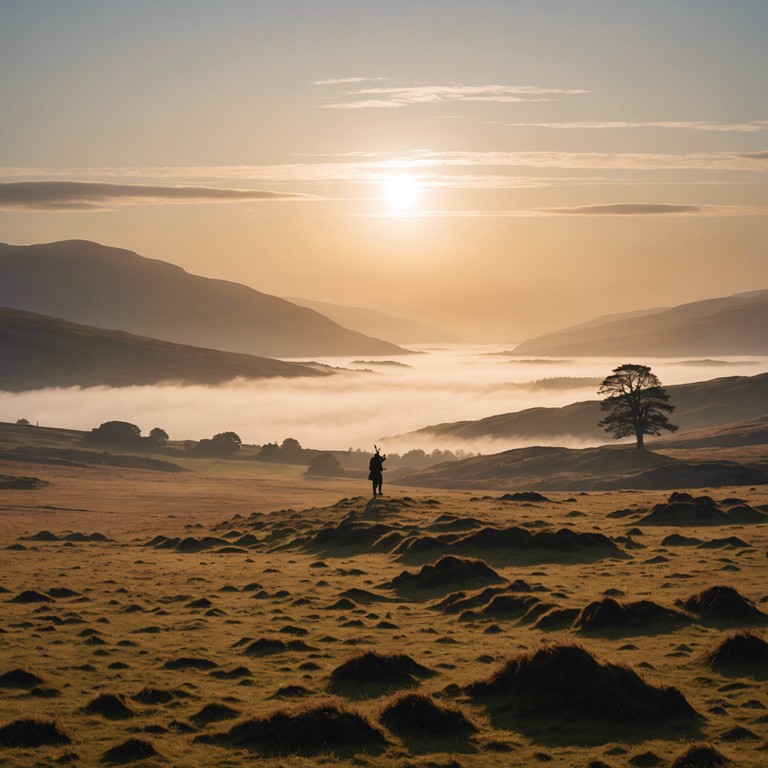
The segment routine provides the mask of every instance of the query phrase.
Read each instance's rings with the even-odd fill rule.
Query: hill
[[[575,449],[537,446],[512,450],[488,456],[478,456],[437,465],[421,471],[398,477],[396,482],[401,485],[456,489],[522,488],[539,491],[697,488],[763,484],[768,482],[768,473],[762,467],[721,460],[709,461],[691,461],[649,451],[640,451],[624,446],[605,446],[587,449]]]
[[[182,345],[134,335],[124,332],[99,329],[20,310],[0,308],[0,386],[1,390],[16,391],[53,387],[106,385],[111,386],[146,385],[168,380],[200,384],[215,384],[238,377],[252,378],[310,376],[322,375],[328,371],[319,366],[286,362],[248,355]]]
[[[344,306],[302,298],[286,297],[286,299],[294,304],[315,310],[343,326],[396,344],[454,343],[462,341],[457,336],[415,321],[394,316],[369,308]]]
[[[24,246],[0,244],[0,306],[30,311],[102,328],[117,329],[140,335],[177,343],[269,357],[295,357],[341,355],[389,355],[406,353],[396,345],[346,329],[314,311],[236,283],[192,275],[177,266],[158,260],[148,259],[130,251],[80,240]]]
[[[464,421],[428,426],[404,436],[412,436],[440,438],[450,446],[457,441],[496,438],[546,440],[577,438],[605,441],[606,433],[596,424],[602,417],[599,400],[590,400],[559,407],[538,407],[472,421]],[[768,398],[768,372],[751,377],[741,376],[724,377],[706,381],[665,387],[671,402],[676,407],[671,420],[680,427],[681,432],[756,418],[766,414]]]
[[[667,309],[658,309],[626,315],[609,316],[524,341],[514,349],[514,355],[527,354],[588,356],[595,355],[605,356],[626,355],[661,357],[688,355],[737,355],[768,354],[768,335],[763,331],[768,325],[768,289],[732,296],[689,303]]]

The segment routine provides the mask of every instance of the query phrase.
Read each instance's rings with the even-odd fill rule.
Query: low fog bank
[[[648,363],[665,385],[736,375],[753,375],[768,369],[768,358],[738,358],[686,366],[672,360],[534,360],[503,354],[503,348],[455,346],[424,348],[424,354],[384,360],[322,359],[318,362],[350,368],[329,377],[305,379],[236,380],[219,387],[167,385],[145,387],[49,389],[18,393],[0,393],[0,421],[12,421],[24,417],[34,424],[87,430],[109,420],[122,420],[137,424],[145,435],[155,426],[163,427],[173,440],[205,438],[222,431],[235,430],[245,443],[280,442],[287,437],[297,438],[304,447],[323,449],[369,448],[384,435],[395,435],[441,423],[477,419],[538,406],[560,406],[582,400],[596,399],[597,383],[622,362]],[[582,447],[599,444],[566,436],[561,439],[473,441],[418,440],[390,441],[383,449],[394,451],[446,449],[488,453],[534,444]]]

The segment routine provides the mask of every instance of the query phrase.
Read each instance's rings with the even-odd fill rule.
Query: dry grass
[[[768,681],[760,668],[704,664],[742,624],[717,599],[734,593],[707,593],[714,586],[734,590],[750,608],[766,609],[768,525],[643,526],[639,522],[656,504],[668,504],[668,492],[547,493],[553,501],[499,500],[501,493],[528,488],[488,489],[487,494],[387,488],[388,495],[370,505],[364,481],[301,478],[301,468],[188,459],[190,472],[175,476],[129,469],[0,464],[0,473],[40,477],[49,482],[38,489],[3,491],[0,497],[0,528],[6,548],[0,550],[0,728],[35,733],[18,723],[37,722],[71,739],[70,745],[26,741],[27,746],[0,747],[0,762],[13,768],[75,759],[85,765],[141,759],[143,765],[240,767],[258,761],[269,768],[341,766],[502,768],[546,763],[561,768],[597,765],[623,766],[656,754],[664,767],[715,764],[719,753],[744,768],[765,766]],[[627,668],[653,688],[675,688],[701,717],[679,731],[646,719],[641,730],[592,716],[568,732],[562,715],[544,709],[531,718],[465,692],[514,658],[528,658],[539,650],[573,646],[576,640],[597,666],[583,664],[581,686],[598,686],[600,667]],[[468,555],[493,569],[500,581],[457,583],[440,578],[427,589],[391,587],[396,576],[438,563],[442,551],[411,553],[405,566],[397,545],[427,536],[447,545],[482,529],[513,529],[602,535],[614,542],[586,560],[552,547],[545,558],[509,557],[479,535]],[[382,658],[407,658],[433,675],[411,675],[409,691],[387,699],[396,683],[347,680],[341,692],[346,705],[327,698],[334,687],[334,670],[370,652]],[[720,502],[730,496],[764,512],[768,488],[696,490]],[[738,537],[752,548],[705,549],[661,543],[676,532],[705,541]],[[383,735],[369,743],[331,739],[337,725],[351,724]],[[580,634],[572,621],[592,604],[600,604],[599,630]],[[144,546],[157,536],[181,541],[215,539],[210,548]],[[678,622],[670,610],[677,604],[691,619]],[[248,723],[253,743],[236,743]],[[355,525],[338,527],[352,513]]]

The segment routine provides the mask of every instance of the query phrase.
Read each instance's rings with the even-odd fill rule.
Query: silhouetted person
[[[381,455],[378,448],[376,448],[376,452],[371,458],[369,462],[369,475],[368,477],[372,484],[373,495],[382,495],[383,471],[383,464],[386,459],[386,455]]]

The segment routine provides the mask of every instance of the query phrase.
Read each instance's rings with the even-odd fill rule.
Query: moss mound
[[[109,719],[124,719],[132,717],[134,713],[126,704],[123,696],[119,694],[111,694],[105,693],[98,696],[88,703],[82,710],[89,714],[96,714]]]
[[[160,689],[145,687],[131,698],[142,704],[151,705],[166,704],[172,701],[176,698],[175,692],[165,689]]]
[[[676,601],[676,605],[711,620],[720,621],[731,621],[757,623],[765,621],[766,617],[751,601],[741,595],[736,589],[726,586],[713,586],[682,601]]]
[[[716,768],[727,765],[730,761],[723,755],[714,748],[708,745],[693,745],[675,759],[672,764],[671,768]]]
[[[199,725],[202,725],[213,722],[219,722],[237,717],[240,713],[238,710],[220,703],[213,703],[203,707],[189,719]]]
[[[445,555],[434,563],[425,565],[415,574],[406,570],[392,580],[390,586],[396,589],[410,589],[423,590],[452,589],[456,584],[477,583],[498,583],[505,580],[483,560]]]
[[[0,688],[14,688],[27,689],[32,688],[43,683],[43,680],[33,673],[18,668],[0,675]]]
[[[209,670],[219,667],[216,663],[208,659],[196,657],[181,657],[176,659],[170,660],[163,664],[163,669],[176,670],[185,670],[190,669],[205,670]]]
[[[464,714],[460,709],[442,706],[433,701],[429,696],[416,694],[405,694],[394,701],[383,710],[380,720],[389,730],[400,736],[437,738],[464,737],[477,732],[477,728]]]
[[[151,743],[140,739],[131,738],[107,751],[101,758],[101,763],[110,763],[115,764],[132,762],[152,758],[159,754]]]
[[[723,509],[709,496],[694,497],[686,492],[673,492],[669,497],[667,502],[654,505],[645,516],[638,520],[636,524],[690,526],[764,523],[768,522],[768,515],[753,508],[742,504]]]
[[[331,686],[337,689],[353,686],[361,693],[369,686],[389,687],[403,687],[417,684],[419,679],[431,676],[433,672],[405,654],[381,654],[370,651],[351,658],[334,669],[331,673]]]
[[[521,717],[568,715],[576,719],[582,718],[620,722],[663,722],[671,719],[696,717],[697,713],[678,690],[670,687],[658,688],[650,685],[629,668],[608,663],[600,663],[584,649],[573,645],[547,647],[514,657],[488,679],[469,685],[466,690],[473,698],[503,697],[505,707],[515,711]]]
[[[625,603],[621,603],[609,597],[593,602],[583,608],[574,622],[574,626],[584,632],[626,628],[637,630],[647,629],[654,630],[661,622],[676,625],[690,622],[690,617],[679,611],[663,607],[652,601],[644,600]]]
[[[252,749],[269,754],[317,754],[343,750],[357,751],[376,750],[388,744],[384,734],[358,713],[329,704],[292,712],[281,710],[264,717],[249,719],[236,724],[229,731],[217,735],[196,737],[195,742]]]
[[[13,721],[0,728],[0,746],[11,747],[23,747],[32,748],[47,745],[59,745],[71,743],[71,739],[59,729],[53,721],[34,718],[22,718]]]
[[[8,601],[14,603],[29,604],[39,602],[53,602],[53,598],[50,597],[35,590],[25,590]]]
[[[712,668],[725,671],[736,671],[763,676],[768,674],[768,642],[756,635],[748,631],[741,631],[726,638],[706,657],[706,661]]]

